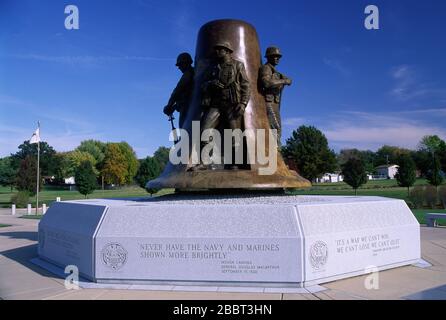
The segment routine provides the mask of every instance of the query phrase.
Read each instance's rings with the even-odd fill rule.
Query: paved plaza
[[[21,212],[14,216],[10,216],[10,210],[0,209],[0,224],[11,226],[0,228],[0,298],[8,300],[25,299],[65,300],[80,299],[92,300],[121,299],[148,299],[165,300],[190,299],[223,300],[227,299],[286,300],[393,299],[446,299],[446,228],[429,228],[421,225],[421,236],[422,258],[431,265],[426,267],[414,266],[407,266],[385,271],[379,273],[379,289],[367,289],[365,283],[367,275],[326,283],[322,286],[316,286],[303,289],[252,288],[156,286],[120,286],[91,284],[77,290],[67,290],[64,285],[64,279],[30,261],[37,257],[37,232],[38,220],[20,218]]]

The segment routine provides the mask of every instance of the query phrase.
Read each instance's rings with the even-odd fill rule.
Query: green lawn
[[[90,198],[121,198],[144,197],[151,197],[143,188],[137,187],[124,187],[116,190],[96,190],[87,197]],[[50,190],[45,189],[39,193],[39,205],[45,203],[48,205],[55,201],[57,197],[60,197],[62,201],[67,200],[76,200],[85,199],[85,197],[77,191],[72,191],[60,189],[58,190],[53,188]],[[9,188],[0,187],[0,207],[7,208],[11,208],[11,203],[10,201],[11,197],[16,191],[11,192]],[[172,192],[172,188],[159,191],[156,195],[161,195]],[[35,197],[30,198],[30,202],[34,207],[35,203]]]
[[[364,185],[358,189],[357,194],[359,196],[380,196],[408,200],[407,188],[399,187],[396,180],[387,179],[385,180],[375,180],[369,181]],[[302,190],[291,191],[292,194],[305,195],[348,195],[350,196],[355,194],[352,188],[344,182],[340,182],[338,183],[324,183],[314,184],[311,188]],[[428,185],[427,179],[417,179],[414,185]]]
[[[0,228],[4,227],[8,227],[11,225],[1,224],[0,223]]]
[[[358,196],[379,196],[407,200],[407,189],[398,187],[396,180],[377,180],[370,181],[357,191]],[[332,183],[316,184],[312,187],[308,189],[290,191],[291,194],[304,195],[346,195],[351,196],[355,194],[352,188],[343,182],[338,183]],[[92,194],[88,198],[121,198],[144,197],[151,197],[144,189],[137,187],[124,187],[124,188],[113,190],[97,190]],[[86,199],[79,192],[52,188],[45,188],[40,194],[39,202],[49,205],[60,196],[62,201],[67,200],[71,200]],[[11,192],[10,188],[0,187],[0,207],[11,207],[10,197],[17,191]],[[427,209],[425,210],[412,210],[417,219],[421,224],[425,224],[424,217],[427,212],[435,212],[446,213],[446,210],[434,209]],[[165,189],[157,193],[156,196],[172,193],[174,189]],[[426,179],[418,179],[415,185],[427,185]],[[22,218],[33,219],[40,219],[41,216],[30,215]],[[35,197],[30,199],[33,205],[35,204]],[[446,225],[446,222],[441,222],[442,225]]]

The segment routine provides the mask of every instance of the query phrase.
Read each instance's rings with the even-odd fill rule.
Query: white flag
[[[33,134],[29,142],[31,143],[29,144],[34,144],[39,142],[41,141],[40,136],[40,128],[39,126]]]

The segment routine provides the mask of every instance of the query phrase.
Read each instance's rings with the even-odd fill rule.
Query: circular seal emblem
[[[310,262],[313,268],[315,269],[319,269],[323,267],[326,264],[328,256],[328,247],[326,243],[322,241],[315,241],[310,248],[310,253],[309,251],[310,258]]]
[[[109,244],[108,244],[102,249],[101,254],[103,263],[107,266],[114,270],[118,270],[119,269],[126,263],[127,259],[127,252],[123,247],[123,246],[118,243],[111,243]]]

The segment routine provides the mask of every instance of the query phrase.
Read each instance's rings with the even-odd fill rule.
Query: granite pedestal
[[[78,266],[81,276],[96,282],[111,283],[128,283],[216,285],[250,285],[299,287],[322,283],[375,271],[416,263],[420,258],[420,229],[417,221],[404,201],[378,197],[312,196],[188,196],[172,195],[159,198],[127,200],[93,200],[58,202],[53,204],[39,224],[39,257],[64,268],[68,265]]]

